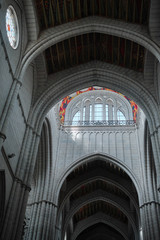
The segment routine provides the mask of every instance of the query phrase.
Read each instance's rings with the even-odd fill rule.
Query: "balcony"
[[[135,121],[133,120],[111,120],[105,121],[107,120],[104,120],[100,121],[66,121],[64,122],[64,126],[120,126],[131,125],[135,125]]]

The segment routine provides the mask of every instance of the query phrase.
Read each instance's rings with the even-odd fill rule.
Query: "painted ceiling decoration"
[[[150,0],[35,0],[40,28],[42,30],[62,24],[73,21],[90,16],[99,16],[119,20],[132,23],[147,25],[148,21],[149,10]]]
[[[82,64],[95,60],[105,62],[127,68],[131,69],[138,72],[143,72],[144,66],[144,61],[145,49],[140,45],[132,41],[122,38],[105,34],[97,33],[88,33],[81,35],[77,36],[67,39],[52,46],[45,50],[44,54],[46,59],[48,74],[50,74],[73,67]]]
[[[90,87],[86,90],[82,91],[77,91],[74,96],[68,96],[63,99],[61,104],[60,107],[59,114],[61,123],[63,124],[65,119],[65,117],[66,109],[68,105],[71,101],[73,99],[80,94],[84,93],[85,92],[97,90],[102,90],[109,91],[117,93],[125,98],[130,104],[132,108],[133,115],[133,119],[136,123],[137,114],[138,110],[138,106],[137,105],[134,101],[122,94],[113,90],[106,88],[102,88]]]

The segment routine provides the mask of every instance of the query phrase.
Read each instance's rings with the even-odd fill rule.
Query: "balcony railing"
[[[134,125],[135,123],[135,121],[133,120],[111,120],[105,121],[107,120],[103,120],[101,121],[66,121],[64,122],[64,126],[117,126],[121,125],[119,126],[130,125]]]

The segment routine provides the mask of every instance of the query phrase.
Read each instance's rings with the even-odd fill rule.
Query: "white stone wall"
[[[90,127],[90,130],[81,127],[81,130],[78,129],[78,127],[67,127],[60,131],[60,137],[58,146],[56,160],[57,158],[56,170],[56,174],[55,179],[58,180],[60,176],[64,173],[69,166],[81,158],[85,157],[90,154],[99,153],[105,154],[112,157],[116,158],[119,162],[123,162],[138,178],[141,176],[140,167],[139,168],[140,162],[140,151],[138,143],[137,127],[133,126],[128,127],[122,126],[116,127],[111,127],[104,127],[100,127],[93,129],[93,127]]]

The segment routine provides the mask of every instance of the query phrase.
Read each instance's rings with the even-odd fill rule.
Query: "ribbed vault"
[[[108,221],[111,222],[110,228],[114,227],[113,236],[116,229],[118,231],[122,239],[121,232],[125,239],[130,239],[131,234],[136,239],[139,224],[138,199],[135,188],[129,176],[119,167],[109,161],[103,161],[97,158],[97,160],[86,162],[76,168],[69,174],[61,188],[59,197],[57,225],[61,230],[62,240],[67,233],[67,239],[81,239],[81,237],[77,235],[81,234],[81,229],[85,229],[87,225],[92,228],[91,222],[99,224],[105,221],[108,227]],[[125,191],[124,182],[126,187],[127,191]],[[115,184],[116,179],[119,184]],[[130,185],[129,189],[126,183]],[[86,232],[90,230],[85,230]]]

